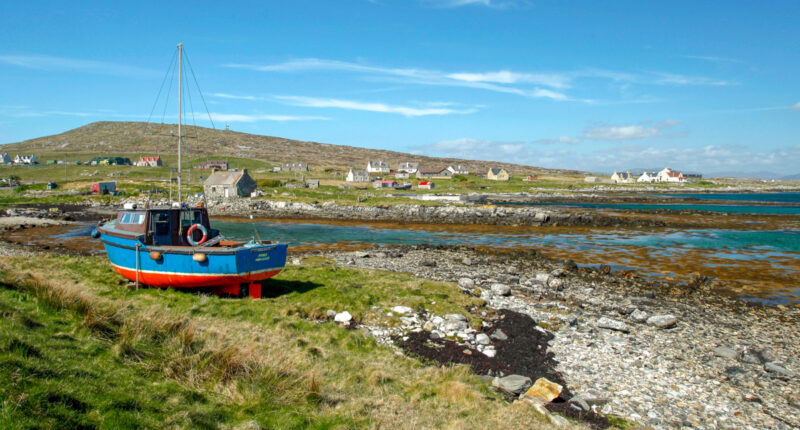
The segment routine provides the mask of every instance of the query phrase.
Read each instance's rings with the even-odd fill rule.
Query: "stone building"
[[[257,184],[248,173],[246,168],[239,172],[217,171],[212,173],[204,183],[204,191],[206,198],[234,198],[250,196],[257,188]]]

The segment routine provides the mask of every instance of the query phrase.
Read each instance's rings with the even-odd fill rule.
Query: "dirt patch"
[[[554,368],[557,364],[553,354],[548,351],[548,344],[553,337],[550,333],[536,328],[536,322],[527,315],[508,310],[500,310],[492,327],[483,331],[491,337],[499,330],[507,336],[506,340],[491,339],[497,351],[495,357],[488,357],[479,351],[446,339],[432,339],[429,332],[410,333],[405,341],[399,338],[395,339],[398,346],[408,353],[439,364],[466,364],[477,374],[494,376],[516,374],[526,376],[535,381],[539,378],[544,377],[565,387],[560,397],[546,407],[550,410],[557,412],[575,420],[583,421],[592,428],[601,429],[610,427],[606,418],[593,412],[582,412],[565,402],[572,397],[563,376]]]

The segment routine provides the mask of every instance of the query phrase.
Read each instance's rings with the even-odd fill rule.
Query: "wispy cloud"
[[[733,81],[719,80],[705,77],[695,76],[689,76],[677,74],[665,73],[657,73],[654,83],[664,85],[693,86],[726,86],[739,85],[739,82]]]
[[[281,122],[294,121],[304,121],[329,120],[332,118],[321,116],[304,116],[282,115],[260,114],[235,114],[215,113],[211,113],[211,116],[214,120],[223,122],[248,122],[271,121]]]
[[[364,75],[374,79],[407,84],[460,87],[472,88],[533,98],[542,98],[558,101],[574,101],[594,104],[595,100],[570,96],[565,92],[574,87],[574,81],[596,79],[607,80],[622,85],[693,86],[728,86],[739,85],[736,81],[664,72],[646,72],[632,73],[590,68],[576,71],[536,72],[522,72],[505,69],[490,71],[444,71],[418,68],[394,68],[342,61],[313,58],[305,58],[267,65],[239,64],[228,64],[224,66],[267,72],[294,72],[311,71],[346,72]]]
[[[649,122],[635,125],[623,125],[607,126],[587,129],[581,139],[585,140],[608,141],[614,141],[635,140],[656,137],[664,137],[664,130],[677,125],[682,121],[676,120],[667,120],[651,125]]]
[[[526,5],[527,1],[517,0],[501,0],[503,1],[495,0],[422,0],[422,3],[432,7],[449,8],[454,8],[468,6],[478,6],[496,9],[506,9],[519,6]]]
[[[390,105],[376,102],[367,102],[348,100],[329,98],[320,98],[297,96],[276,96],[275,98],[288,104],[296,106],[320,108],[333,108],[353,110],[399,114],[410,117],[434,115],[463,114],[467,114],[476,112],[477,108],[457,109],[442,107],[417,107]]]
[[[271,65],[225,64],[226,67],[239,68],[267,72],[331,71],[351,72],[382,77],[386,80],[425,85],[467,87],[536,98],[546,98],[559,101],[570,99],[566,95],[555,90],[568,87],[569,81],[567,77],[557,74],[543,74],[517,73],[509,71],[503,71],[483,73],[474,73],[466,72],[450,73],[439,71],[414,68],[393,68],[368,65],[341,61],[312,58],[305,58]],[[522,83],[542,86],[550,88],[520,88],[507,85],[512,83]]]
[[[793,110],[800,110],[800,102],[797,103],[790,108]]]
[[[265,99],[262,97],[244,95],[234,95],[223,93],[211,93],[208,95],[215,97],[228,99],[243,100],[254,101],[261,100]]]
[[[149,69],[108,62],[80,59],[60,57],[35,55],[2,55],[0,58],[0,63],[25,68],[52,71],[74,71],[98,74],[102,74],[124,76],[151,76],[158,75],[157,72]]]
[[[126,119],[130,120],[139,119],[149,119],[148,115],[134,114],[124,114],[106,110],[99,110],[94,112],[84,111],[44,110],[39,111],[28,108],[23,109],[0,109],[0,116],[5,116],[15,118],[30,118],[54,116],[68,116],[85,118],[112,119]],[[331,118],[320,116],[302,116],[271,114],[243,114],[211,113],[212,120],[226,122],[244,122],[275,121],[280,122],[293,121],[331,120]],[[170,115],[165,117],[173,120],[177,117]],[[198,120],[202,121],[207,118],[201,115]]]
[[[439,155],[466,159],[496,161],[506,161],[511,160],[518,156],[525,149],[525,142],[501,142],[489,140],[469,138],[458,138],[460,139],[447,140],[427,145],[412,146],[412,150],[416,153],[431,155]]]
[[[503,84],[530,83],[560,89],[565,89],[570,87],[570,78],[562,74],[543,74],[521,73],[505,70],[495,72],[477,73],[452,73],[445,76],[453,80],[468,82],[479,82]]]
[[[668,120],[655,123],[647,121],[637,124],[615,125],[608,125],[591,127],[587,128],[581,136],[575,137],[571,137],[566,135],[553,139],[541,139],[534,141],[534,143],[553,144],[573,144],[580,143],[587,140],[598,141],[606,141],[610,142],[621,141],[636,140],[659,137],[673,137],[676,135],[669,135],[665,134],[665,130],[676,126],[682,122],[679,120]]]
[[[683,55],[682,58],[692,59],[711,62],[718,63],[741,63],[741,60],[737,59],[717,56],[695,55]]]

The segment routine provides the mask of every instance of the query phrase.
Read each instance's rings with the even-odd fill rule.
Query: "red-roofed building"
[[[419,181],[418,188],[421,189],[433,189],[435,186],[434,182],[428,181],[421,181],[420,183]]]
[[[133,165],[143,167],[158,167],[162,166],[162,161],[160,156],[143,156]]]
[[[667,167],[659,172],[656,178],[657,182],[674,182],[679,183],[686,182],[686,179],[681,172],[674,171]]]

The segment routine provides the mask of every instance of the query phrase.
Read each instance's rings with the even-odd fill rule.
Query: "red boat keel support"
[[[255,282],[250,284],[249,289],[249,295],[252,299],[256,300],[260,300],[261,296],[261,284],[259,283],[255,283]]]
[[[248,296],[254,299],[261,299],[261,283],[253,282],[248,284],[245,283],[241,284],[231,284],[219,287],[212,292],[217,295],[227,294],[241,298]]]

